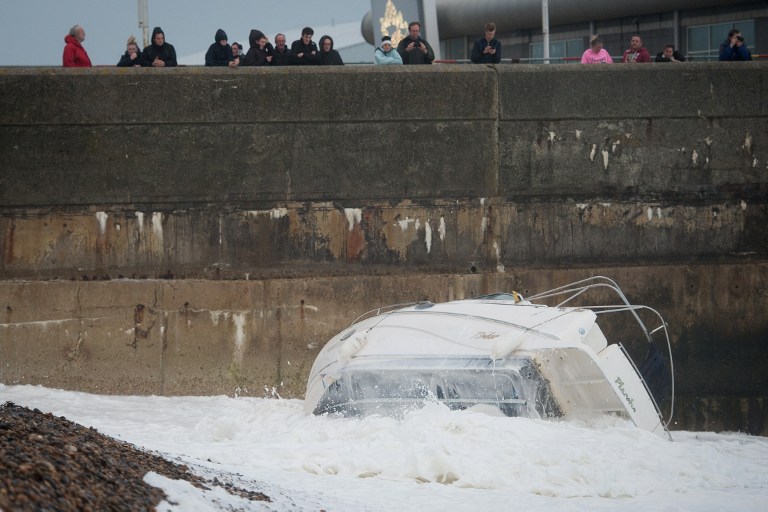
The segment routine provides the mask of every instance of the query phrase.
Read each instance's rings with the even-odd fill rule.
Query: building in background
[[[739,28],[753,56],[768,53],[768,5],[767,1],[696,0],[548,0],[550,52],[550,61],[554,63],[577,62],[584,50],[589,47],[589,35],[597,33],[603,38],[605,48],[614,56],[621,56],[633,34],[640,34],[646,47],[653,56],[671,42],[680,52],[695,61],[717,60],[720,46],[730,29]],[[482,35],[485,22],[496,22],[497,37],[503,44],[503,61],[539,62],[543,59],[542,0],[432,0],[436,5],[436,19],[439,30],[442,59],[461,60],[468,59],[474,41]],[[380,39],[374,32],[374,14],[387,8],[400,10],[400,4],[407,13],[415,0],[371,0],[372,10],[362,20],[362,33],[368,43],[373,44]]]

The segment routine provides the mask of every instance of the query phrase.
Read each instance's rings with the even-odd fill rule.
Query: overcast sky
[[[85,27],[86,38],[83,44],[94,65],[115,65],[124,51],[128,35],[135,35],[141,46],[142,33],[138,26],[137,0],[0,0],[0,30],[5,36],[5,42],[0,47],[0,65],[61,65],[65,36],[73,25],[79,24]],[[230,41],[246,42],[250,28],[262,29],[272,40],[276,32],[286,32],[288,43],[299,38],[303,26],[324,26],[361,20],[370,9],[370,0],[271,0],[149,0],[149,28],[159,26],[164,30],[167,42],[173,44],[179,57],[204,52],[213,41],[216,30],[222,27],[227,33]]]

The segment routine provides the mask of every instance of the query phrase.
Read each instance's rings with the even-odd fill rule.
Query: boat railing
[[[541,301],[545,299],[567,295],[569,295],[554,307],[563,307],[588,291],[601,288],[606,288],[616,293],[623,303],[618,305],[604,305],[578,306],[591,310],[597,314],[601,314],[621,312],[630,312],[638,323],[649,344],[653,344],[653,334],[662,330],[666,340],[670,369],[670,383],[671,387],[669,419],[665,422],[661,414],[660,409],[648,384],[632,359],[623,347],[621,348],[635,369],[641,381],[651,397],[658,413],[667,431],[672,419],[674,411],[674,366],[670,339],[666,323],[660,313],[654,309],[647,306],[631,304],[623,292],[615,281],[604,276],[594,276],[543,292],[525,298],[529,301]],[[659,319],[660,324],[652,330],[648,329],[638,314],[639,310],[648,310]]]
[[[397,309],[411,306],[421,304],[432,304],[427,301],[415,301],[413,302],[401,303],[388,305],[375,308],[364,313],[357,317],[350,325],[353,325],[364,319],[377,316]]]

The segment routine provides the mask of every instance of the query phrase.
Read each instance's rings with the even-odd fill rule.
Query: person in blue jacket
[[[487,23],[484,28],[485,36],[475,42],[471,55],[471,61],[474,63],[497,64],[501,61],[501,43],[495,38],[496,28],[495,23]]]
[[[403,65],[402,59],[398,51],[392,46],[391,36],[383,36],[381,42],[381,46],[375,49],[374,54],[375,63],[379,65]]]
[[[751,54],[744,42],[743,36],[737,31],[733,31],[729,36],[728,44],[723,44],[719,58],[720,61],[751,61],[752,59]]]

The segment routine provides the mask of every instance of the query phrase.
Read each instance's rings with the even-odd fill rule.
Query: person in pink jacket
[[[581,64],[598,64],[603,63],[612,64],[613,62],[611,57],[607,51],[603,47],[602,39],[597,35],[592,35],[590,38],[590,48],[585,51],[581,59]]]
[[[65,43],[65,47],[63,53],[63,67],[92,67],[91,62],[82,44],[85,38],[85,32],[82,26],[75,24],[70,30],[68,35],[64,37]]]

